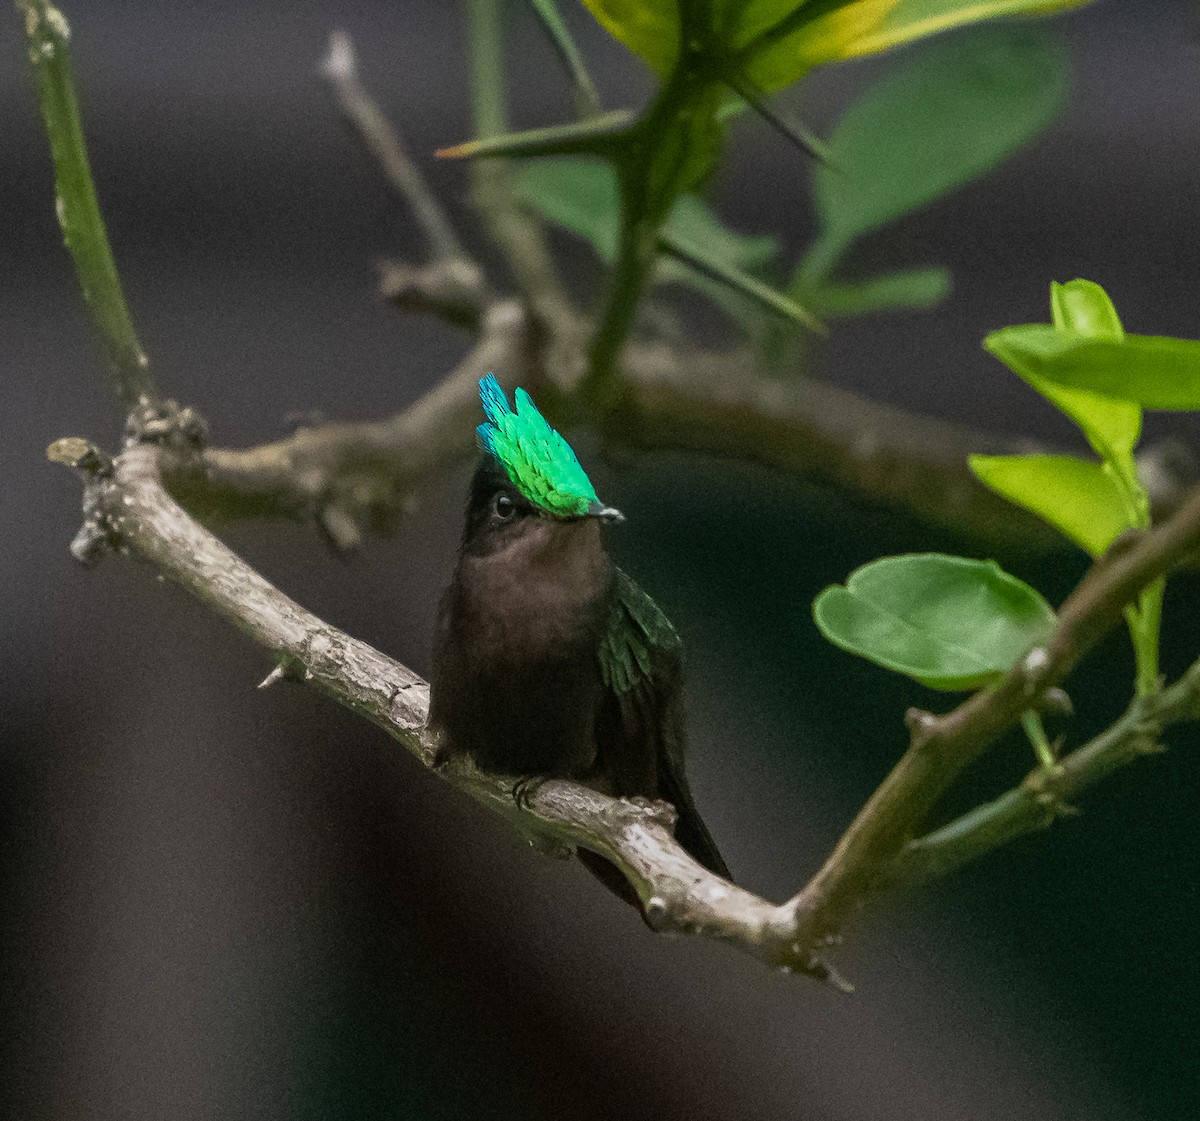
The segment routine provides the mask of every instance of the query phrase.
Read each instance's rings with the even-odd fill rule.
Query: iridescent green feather
[[[612,615],[601,641],[599,659],[604,683],[619,697],[653,678],[655,656],[675,662],[681,655],[682,643],[674,627],[654,601],[623,572],[617,569]]]
[[[591,483],[570,446],[545,420],[525,390],[517,388],[515,392],[516,410],[511,409],[507,396],[492,373],[480,380],[481,401],[488,420],[477,429],[480,448],[495,458],[524,497],[548,513],[561,517],[582,517],[603,508]]]

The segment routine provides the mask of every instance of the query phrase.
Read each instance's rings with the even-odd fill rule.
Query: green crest
[[[592,485],[570,446],[547,422],[524,389],[515,389],[516,410],[511,409],[507,396],[492,373],[480,380],[480,395],[487,422],[477,427],[479,446],[500,464],[511,481],[525,498],[548,513],[561,517],[581,517],[604,510]]]

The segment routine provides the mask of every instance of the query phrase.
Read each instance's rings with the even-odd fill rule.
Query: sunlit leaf
[[[846,112],[827,141],[829,164],[814,166],[814,199],[821,229],[800,270],[809,282],[829,273],[835,261],[857,238],[933,201],[986,172],[1042,131],[1054,119],[1067,87],[1067,57],[1058,38],[1035,28],[988,28],[936,42],[911,55],[868,90]]]
[[[1063,284],[1051,282],[1051,299],[1052,321],[1054,326],[1093,338],[1108,338],[1119,341],[1126,336],[1123,327],[1112,301],[1101,286],[1085,279],[1078,278]]]
[[[770,29],[764,27],[757,51],[752,43],[746,72],[762,89],[778,89],[798,79],[815,65],[877,53],[939,32],[1000,17],[1050,13],[1081,6],[1089,0],[850,0],[840,3],[811,2],[799,5],[791,19]]]
[[[846,57],[849,46],[863,40],[878,29],[889,13],[902,0],[853,0],[841,3],[813,3],[796,6],[796,18],[788,22],[786,34],[774,36],[747,60],[744,68],[747,75],[758,87],[766,91],[779,89],[796,81],[816,65]]]
[[[601,25],[615,38],[644,59],[661,76],[669,75],[677,58],[680,34],[679,0],[582,0]]]
[[[1038,392],[1078,424],[1094,449],[1106,460],[1119,465],[1128,476],[1135,477],[1131,453],[1141,435],[1143,410],[1134,403],[1100,396],[1083,390],[1068,389],[1027,373],[1021,375]],[[1112,302],[1101,287],[1089,281],[1077,279],[1064,284],[1051,283],[1051,307],[1054,326],[1083,336],[1122,341],[1125,333]]]
[[[715,0],[714,7],[720,9],[723,5],[734,49],[744,46],[761,33],[778,24],[781,20],[802,8],[810,0]]]
[[[1067,456],[1034,455],[1022,456],[975,456],[968,459],[971,470],[989,488],[1016,504],[1029,510],[1059,530],[1069,539],[1095,557],[1104,553],[1116,538],[1132,524],[1119,488],[1112,476],[1102,465]]]
[[[1043,379],[1049,383],[1138,404],[1143,408],[1165,410],[1200,410],[1200,341],[1127,334],[1122,341],[1090,338],[1044,325],[1021,325],[996,331],[985,339],[985,347],[1023,377]]]
[[[995,18],[1034,15],[1046,15],[1084,6],[1090,0],[900,0],[875,27],[855,40],[846,43],[841,58],[857,57],[882,51],[916,39],[961,26]]]
[[[903,270],[855,282],[825,281],[805,293],[805,300],[816,313],[827,316],[853,316],[882,311],[925,309],[935,306],[948,296],[952,284],[949,270],[939,266]]]
[[[855,570],[845,584],[828,587],[813,601],[814,620],[824,636],[835,645],[936,688],[950,690],[972,689],[997,681],[1030,650],[1048,640],[1057,621],[1053,611],[1037,591],[1006,573],[996,563],[938,554],[913,554],[883,558]]]

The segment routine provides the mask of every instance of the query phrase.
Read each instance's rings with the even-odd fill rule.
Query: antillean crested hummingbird
[[[568,443],[548,424],[523,388],[515,390],[515,411],[493,374],[480,381],[480,396],[487,420],[477,430],[481,461],[472,479],[456,569],[441,601],[434,644],[429,722],[440,735],[439,757],[469,755],[481,769],[517,776],[570,778],[612,796],[664,799],[677,809],[676,839],[699,862],[727,879],[730,874],[692,800],[684,770],[681,640],[663,612],[606,554],[601,535],[603,525],[624,520],[620,512],[602,503]],[[616,893],[631,898],[614,868],[581,850],[583,862]]]

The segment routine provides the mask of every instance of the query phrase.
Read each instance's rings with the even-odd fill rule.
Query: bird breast
[[[490,662],[565,657],[583,648],[595,649],[612,585],[614,570],[601,545],[598,525],[593,518],[567,522],[538,518],[504,548],[484,556],[464,556],[460,563],[468,569],[459,585],[462,598],[456,606],[477,649],[476,655]]]

